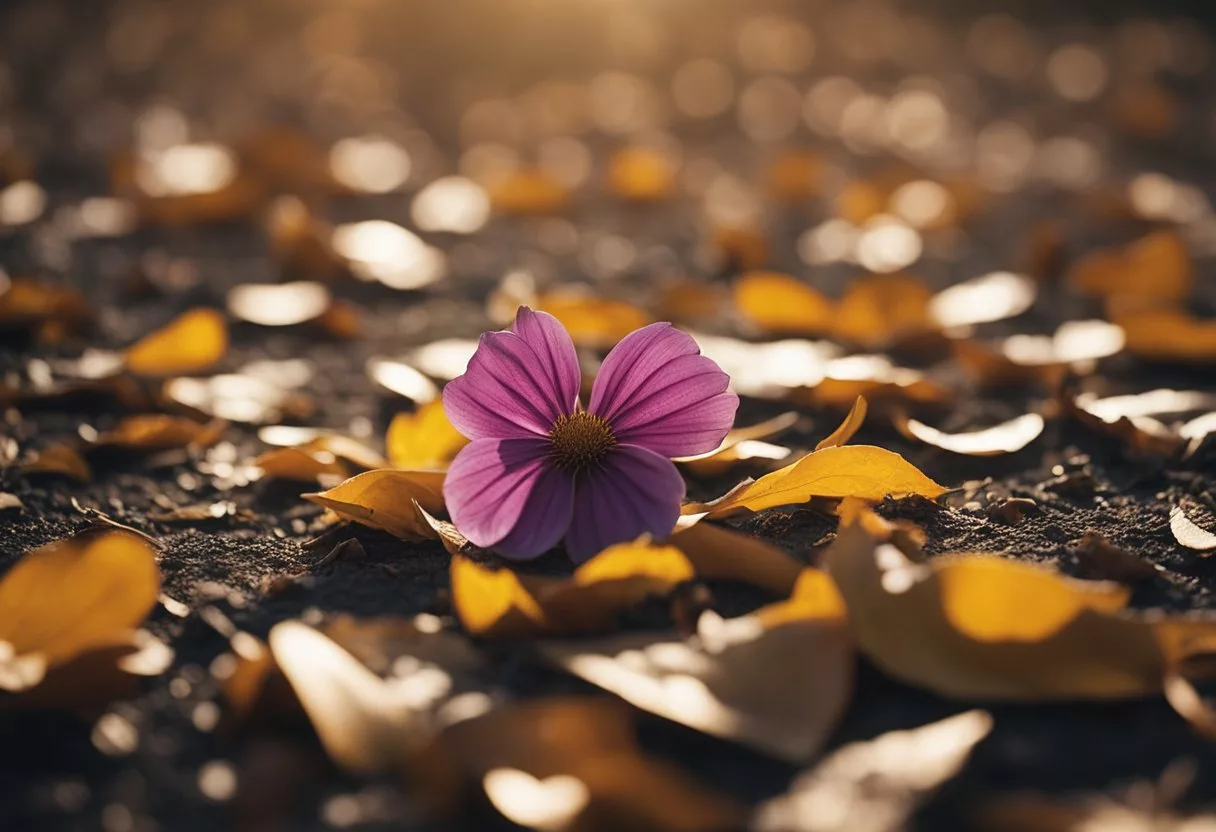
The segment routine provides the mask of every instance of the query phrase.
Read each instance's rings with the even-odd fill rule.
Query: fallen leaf
[[[488,191],[491,205],[495,213],[510,215],[542,215],[555,214],[567,207],[569,195],[565,187],[555,179],[536,169],[522,168],[501,179],[490,184]]]
[[[228,342],[227,328],[222,315],[214,309],[198,308],[185,313],[163,328],[148,335],[127,349],[124,355],[127,368],[132,372],[140,375],[161,376],[194,374],[209,369],[220,361],[227,352]]]
[[[434,537],[431,528],[415,509],[414,500],[428,512],[437,513],[443,511],[442,486],[444,473],[440,471],[407,471],[384,469],[359,474],[324,492],[301,495],[306,499],[332,511],[344,519],[382,530],[407,540]]]
[[[1062,412],[1090,430],[1109,436],[1125,443],[1137,453],[1167,456],[1173,454],[1185,441],[1179,435],[1151,416],[1141,414],[1134,409],[1122,409],[1110,406],[1103,400],[1083,394],[1074,399],[1066,395],[1059,400]]]
[[[827,448],[843,446],[847,444],[861,427],[867,415],[868,407],[866,399],[859,395],[854,402],[845,418],[837,428],[815,446],[814,451],[821,451]]]
[[[684,553],[692,565],[697,577],[708,580],[724,580],[735,581],[763,588],[778,596],[787,596],[792,592],[802,570],[802,565],[786,552],[759,539],[710,522],[698,522],[683,528],[677,527],[669,540],[670,544]]]
[[[757,228],[745,225],[738,226],[719,226],[714,228],[710,236],[709,249],[715,255],[722,267],[733,271],[763,268],[768,258],[768,242],[764,234]]]
[[[639,708],[709,734],[733,740],[788,761],[807,760],[823,746],[852,696],[854,657],[844,621],[844,608],[829,578],[818,570],[803,570],[790,599],[739,618],[724,620],[711,611],[701,614],[696,638],[686,641],[648,633],[612,636],[602,640],[545,644],[541,649],[547,660],[619,696]],[[780,675],[780,686],[768,681]]]
[[[935,294],[929,304],[929,314],[937,326],[942,328],[963,327],[1011,318],[1023,313],[1033,305],[1037,292],[1037,285],[1034,280],[1026,276],[1009,272],[992,272],[954,285]]]
[[[0,330],[14,330],[37,335],[49,326],[63,328],[69,331],[78,330],[92,318],[91,306],[85,296],[77,290],[27,278],[9,279],[0,280]]]
[[[707,509],[709,517],[721,517],[747,510],[755,512],[779,506],[806,502],[815,497],[841,498],[850,496],[877,502],[889,495],[917,495],[932,499],[948,490],[933,481],[897,454],[878,447],[861,445],[826,448],[809,454],[792,464],[762,477]],[[697,513],[701,507],[699,503],[683,507],[686,514]]]
[[[331,307],[332,299],[329,289],[324,283],[313,281],[296,281],[276,284],[242,284],[230,289],[227,298],[228,311],[238,319],[263,326],[274,327],[295,325],[317,320]]]
[[[896,832],[905,828],[914,811],[941,785],[955,776],[964,767],[974,747],[990,733],[993,723],[990,713],[974,709],[915,729],[888,732],[870,740],[851,743],[838,749],[814,767],[796,778],[787,793],[759,805],[748,828],[754,832]]]
[[[752,272],[742,276],[733,286],[734,303],[739,312],[766,332],[820,335],[832,333],[836,311],[833,301],[798,279],[788,275],[772,272]]]
[[[953,453],[974,456],[991,456],[1018,452],[1032,442],[1044,431],[1045,421],[1038,413],[1029,413],[986,429],[963,433],[945,433],[917,420],[904,417],[896,419],[896,426],[908,437]]]
[[[820,407],[846,408],[851,406],[859,396],[863,396],[870,402],[912,402],[926,404],[940,404],[948,401],[954,396],[951,392],[918,370],[896,366],[883,355],[858,355],[830,359],[823,366],[822,375],[817,382],[804,391],[795,391],[792,399]]]
[[[1127,698],[1160,694],[1165,677],[1182,658],[1216,642],[1216,620],[1211,617],[1142,615],[1124,610],[1131,591],[1119,584],[1076,581],[1039,567],[990,555],[953,555],[917,565],[890,544],[879,545],[857,526],[842,529],[822,561],[845,599],[851,630],[860,648],[880,669],[898,679],[951,698],[1020,701]]]
[[[1187,548],[1202,552],[1211,552],[1216,549],[1216,534],[1200,526],[1189,518],[1182,504],[1171,506],[1170,515],[1170,529],[1178,543]]]
[[[366,371],[369,378],[389,391],[410,399],[420,405],[429,403],[439,398],[440,390],[432,380],[418,370],[406,363],[374,356],[366,362]],[[463,366],[458,374],[464,371]]]
[[[34,452],[24,461],[18,464],[18,469],[26,474],[43,475],[58,475],[67,477],[83,484],[91,482],[93,478],[93,473],[89,465],[73,445],[62,443],[56,443]]]
[[[458,720],[483,713],[493,704],[488,696],[462,676],[476,666],[477,659],[460,636],[438,631],[438,620],[424,615],[418,619],[338,620],[325,633],[298,621],[283,621],[271,629],[268,641],[273,660],[290,683],[329,756],[346,771],[363,775],[398,770],[404,767],[412,753],[432,739],[440,729]],[[382,679],[352,652],[380,667],[390,678]]]
[[[663,830],[667,832],[699,832],[741,828],[742,810],[720,794],[701,788],[674,767],[644,755],[634,738],[633,718],[623,705],[602,699],[570,698],[540,699],[505,707],[449,727],[430,746],[417,752],[412,772],[420,793],[438,817],[450,818],[484,795],[508,820],[547,832],[614,832],[618,830]]]
[[[522,574],[506,568],[489,569],[460,554],[453,554],[450,568],[452,604],[465,629],[476,636],[512,637],[546,633],[571,633],[607,629],[621,612],[653,594],[662,594],[695,577],[694,566],[678,548],[641,542],[613,545],[581,565],[570,578]]]
[[[207,448],[216,443],[229,425],[221,419],[204,424],[186,418],[157,414],[129,416],[120,421],[114,428],[99,435],[93,447],[145,452],[151,452],[190,447]]]
[[[884,346],[900,338],[933,330],[935,326],[929,311],[933,295],[921,281],[905,274],[868,275],[850,282],[833,315],[833,330],[838,337],[868,347]]]
[[[316,409],[311,397],[292,389],[300,384],[297,378],[254,375],[250,367],[239,374],[223,374],[205,378],[175,378],[165,382],[162,395],[177,407],[198,414],[199,418],[213,417],[241,423],[258,424],[274,423],[284,419],[305,419]],[[266,372],[276,372],[279,368],[273,365]]]
[[[328,478],[344,479],[350,476],[352,470],[384,468],[388,463],[380,455],[356,440],[336,434],[324,434],[295,447],[273,449],[258,456],[254,461],[266,477],[309,482],[322,481]]]
[[[759,442],[760,440],[774,437],[795,424],[800,417],[794,412],[787,412],[752,426],[732,428],[717,448],[711,451],[694,456],[677,458],[673,461],[684,464],[688,470],[703,476],[711,476],[721,473],[736,463],[747,459],[760,457],[781,459],[789,455],[790,449]],[[778,456],[764,456],[768,448],[778,449],[772,452]]]
[[[156,603],[161,581],[153,548],[140,536],[120,531],[88,532],[54,542],[24,555],[0,582],[0,690],[21,691],[38,686],[49,670],[94,651],[119,649],[116,654],[125,655],[135,651],[135,629]]]
[[[652,202],[661,200],[671,195],[676,183],[676,167],[667,154],[650,147],[636,145],[622,148],[614,153],[608,163],[607,180],[609,188],[616,195],[632,202]]]
[[[1193,266],[1184,241],[1173,230],[1160,230],[1149,234],[1121,248],[1103,249],[1092,252],[1074,263],[1068,274],[1068,281],[1074,289],[1085,294],[1103,297],[1132,297],[1155,300],[1181,300],[1189,295],[1193,281]]]
[[[535,309],[552,314],[566,328],[575,344],[593,348],[609,348],[628,334],[652,322],[649,315],[637,307],[623,301],[608,299],[573,290],[554,290],[538,296]]]
[[[459,451],[468,443],[468,439],[458,432],[447,419],[442,401],[438,399],[422,405],[412,413],[399,413],[394,416],[388,428],[385,440],[387,456],[393,467],[409,469],[446,469]]]
[[[1207,363],[1216,362],[1216,318],[1200,319],[1180,309],[1170,308],[1141,308],[1113,312],[1112,322],[1124,329],[1128,351],[1141,357],[1157,361],[1177,361]]]
[[[1111,543],[1098,533],[1087,532],[1076,547],[1072,550],[1083,576],[1088,579],[1117,581],[1123,583],[1132,583],[1149,579],[1157,575],[1158,571],[1153,564]]]

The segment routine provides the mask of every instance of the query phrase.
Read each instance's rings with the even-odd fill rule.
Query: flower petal
[[[634,539],[645,532],[663,540],[670,534],[678,518],[685,491],[684,481],[671,461],[647,449],[631,445],[617,445],[605,459],[603,465],[578,481],[574,501],[574,512],[566,538],[566,549],[574,561],[582,562],[613,544]]]
[[[484,333],[465,373],[444,387],[444,408],[449,420],[459,431],[470,439],[539,437],[547,435],[558,417],[572,412],[577,394],[572,399],[560,392],[560,382],[548,374],[549,358],[540,356],[526,338],[510,331]],[[533,327],[524,326],[531,333]]]
[[[575,410],[581,385],[581,372],[577,354],[571,337],[559,321],[548,313],[534,311],[527,307],[519,307],[512,330],[531,347],[539,359],[538,369],[552,390],[554,398],[561,408],[560,414],[570,414]]]
[[[475,439],[456,456],[446,476],[443,488],[445,501],[455,525],[474,544],[499,551],[506,556],[521,559],[536,557],[554,546],[568,530],[573,506],[573,476],[553,467],[548,460],[549,444],[545,439]]]
[[[696,341],[665,323],[651,325],[630,334],[617,345],[604,361],[594,386],[589,411],[608,420],[621,443],[640,445],[667,456],[688,456],[710,451],[720,443],[732,425],[738,402],[737,396],[727,391],[729,376],[707,357],[700,355]]]

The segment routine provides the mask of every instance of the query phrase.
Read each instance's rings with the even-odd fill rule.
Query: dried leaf
[[[141,537],[119,530],[96,533],[88,532],[44,546],[25,555],[0,582],[0,689],[18,691],[36,686],[43,678],[46,671],[84,654],[103,649],[130,648],[118,651],[124,655],[134,650],[134,630],[156,603],[160,584],[154,549]]]
[[[1200,319],[1180,309],[1168,308],[1142,308],[1112,313],[1112,321],[1124,330],[1128,351],[1144,358],[1160,361],[1179,361],[1201,363],[1216,362],[1216,319]]]
[[[791,599],[740,618],[724,620],[710,611],[701,615],[697,637],[689,642],[651,634],[626,634],[592,642],[551,643],[541,647],[546,659],[648,711],[709,734],[743,743],[762,752],[793,762],[808,759],[824,744],[847,705],[852,692],[854,660],[838,594],[825,574],[809,569],[804,571]],[[779,686],[770,682],[780,676]]]
[[[198,308],[185,313],[163,328],[148,335],[127,349],[125,353],[126,366],[133,373],[153,376],[186,375],[202,372],[217,364],[227,352],[228,342],[227,328],[222,315],[214,309]]]
[[[0,278],[0,329],[29,331],[36,335],[50,325],[75,331],[92,318],[91,308],[85,296],[77,290],[31,279],[19,278],[11,280]]]
[[[390,423],[385,440],[387,455],[393,467],[403,468],[445,470],[457,454],[469,441],[453,427],[447,418],[441,399],[421,405],[414,413],[398,413]]]
[[[358,475],[324,492],[301,495],[306,499],[334,512],[343,518],[407,539],[429,538],[434,536],[430,527],[415,508],[415,501],[428,512],[437,513],[443,511],[442,486],[444,475],[442,471],[403,471],[390,469],[369,471]]]
[[[1130,591],[1117,584],[1076,581],[1038,567],[989,555],[956,555],[917,565],[892,545],[878,545],[858,526],[843,529],[822,560],[846,601],[851,629],[859,646],[877,666],[894,677],[952,698],[1015,701],[1124,698],[1160,694],[1166,673],[1183,657],[1216,642],[1216,618],[1143,616],[1124,610]]]
[[[228,310],[234,317],[255,324],[274,327],[295,325],[317,320],[330,308],[332,300],[328,287],[323,283],[312,281],[296,281],[287,283],[269,284],[241,284],[230,290],[227,299]]]
[[[619,613],[653,594],[663,594],[696,575],[688,558],[675,546],[658,546],[646,543],[625,543],[608,548],[579,567],[569,579],[517,573],[507,568],[490,569],[456,553],[451,559],[451,589],[453,606],[466,630],[475,635],[498,637],[526,636],[541,633],[569,633],[602,630],[612,625]]]
[[[1037,438],[1045,428],[1045,420],[1038,413],[1029,413],[992,427],[971,432],[952,434],[943,432],[921,422],[907,417],[897,418],[896,425],[905,435],[946,451],[971,456],[992,456],[1017,452],[1023,449]]]
[[[1207,553],[1216,550],[1216,534],[1200,526],[1188,517],[1183,505],[1174,505],[1170,511],[1170,529],[1179,544],[1190,549]]]
[[[711,476],[719,474],[741,461],[754,458],[783,459],[791,453],[790,449],[758,441],[777,435],[795,424],[799,418],[798,413],[788,412],[751,426],[731,429],[716,449],[696,456],[678,458],[673,461],[684,463],[688,470],[702,476]]]
[[[497,810],[513,822],[548,832],[612,832],[616,830],[658,830],[686,832],[741,828],[742,810],[721,795],[702,789],[674,767],[645,756],[634,738],[633,722],[627,708],[609,700],[585,698],[551,698],[506,707],[447,728],[432,746],[417,753],[412,773],[418,781],[418,790],[437,815],[448,818],[484,795]]]
[[[39,451],[33,452],[27,460],[18,464],[18,469],[26,474],[45,475],[58,475],[65,476],[85,485],[93,480],[93,474],[91,468],[74,446],[63,443],[56,443],[48,446]]]
[[[608,163],[607,179],[609,188],[618,196],[634,202],[652,202],[661,200],[669,196],[675,187],[676,167],[666,154],[653,148],[639,145],[624,147],[613,154]]]
[[[558,181],[537,169],[523,168],[489,185],[489,197],[494,213],[513,215],[540,215],[555,214],[566,208],[569,198],[566,188]]]
[[[750,272],[734,283],[734,302],[737,309],[765,332],[820,335],[831,333],[834,324],[836,311],[834,302],[793,276],[772,272]]]
[[[1102,297],[1131,297],[1156,300],[1181,300],[1189,295],[1193,281],[1193,266],[1184,241],[1175,231],[1161,230],[1149,234],[1121,248],[1097,250],[1078,260],[1069,271],[1068,278],[1071,286],[1082,293]]]
[[[950,400],[954,394],[918,370],[897,366],[883,355],[853,355],[826,361],[821,378],[807,390],[795,394],[794,400],[821,407],[847,408],[853,405],[857,397],[864,396],[870,402],[894,401],[939,404]]]
[[[929,313],[936,325],[943,328],[963,327],[1011,318],[1023,313],[1033,305],[1037,292],[1037,284],[1029,277],[1009,272],[992,272],[954,285],[936,294],[929,303]]]
[[[657,318],[679,323],[699,325],[712,323],[722,319],[727,313],[729,296],[725,288],[718,284],[709,284],[690,279],[682,279],[661,288],[652,302]]]
[[[670,544],[683,552],[692,565],[697,577],[709,580],[731,580],[763,588],[779,596],[786,596],[791,593],[802,570],[802,565],[787,553],[750,535],[743,534],[709,522],[698,522],[683,528],[677,528],[670,538]]]
[[[95,447],[145,452],[151,452],[190,447],[205,448],[215,444],[229,425],[226,421],[217,420],[204,424],[186,418],[157,414],[127,416],[112,429],[100,435],[95,442]]]
[[[1132,583],[1145,580],[1156,576],[1158,572],[1154,565],[1112,544],[1098,533],[1087,532],[1073,551],[1084,578],[1095,580],[1109,580],[1124,583]]]
[[[994,721],[987,711],[972,710],[915,729],[889,732],[870,740],[852,743],[836,750],[813,768],[797,777],[786,794],[773,798],[758,807],[749,827],[754,832],[895,832],[904,828],[917,807],[944,783],[953,777],[964,767],[974,747],[990,733]]]
[[[650,316],[641,309],[623,301],[608,299],[569,290],[555,290],[539,296],[536,301],[536,308],[552,315],[559,320],[569,333],[575,344],[592,348],[609,348],[631,332],[652,322]]]
[[[324,434],[295,447],[273,449],[258,456],[254,462],[267,477],[309,482],[321,481],[330,478],[344,479],[349,476],[352,470],[382,468],[388,464],[380,455],[356,440],[336,434]]]
[[[829,448],[842,446],[847,444],[861,427],[867,415],[868,407],[866,400],[863,396],[858,396],[841,424],[831,433],[817,444],[814,450],[819,451]]]
[[[1104,406],[1104,400],[1082,395],[1074,399],[1065,396],[1060,401],[1062,411],[1088,429],[1122,441],[1137,453],[1167,456],[1173,454],[1185,441],[1180,436],[1152,417],[1136,414],[1130,416],[1116,408]]]
[[[779,506],[806,502],[815,497],[841,498],[850,496],[873,501],[881,500],[890,495],[918,495],[932,499],[948,490],[933,481],[897,454],[878,447],[861,445],[828,448],[808,454],[793,464],[764,476],[707,509],[709,517],[722,517],[745,510],[756,511]],[[696,509],[685,507],[685,513],[695,513]]]
[[[833,316],[833,327],[837,337],[869,347],[881,347],[897,339],[933,330],[934,324],[929,310],[933,295],[923,283],[909,275],[894,274],[890,275],[867,275],[850,283]]]

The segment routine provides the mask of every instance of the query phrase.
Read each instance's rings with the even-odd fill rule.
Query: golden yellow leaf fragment
[[[507,568],[492,569],[455,553],[451,561],[451,589],[453,606],[466,630],[475,635],[498,637],[526,636],[541,633],[570,633],[600,630],[611,626],[619,613],[652,594],[663,594],[695,576],[694,567],[678,548],[638,542],[613,545],[580,566],[570,578],[521,574]]]
[[[519,825],[547,832],[614,832],[618,830],[663,830],[667,832],[697,832],[743,828],[743,811],[731,801],[696,784],[674,766],[646,756],[636,742],[632,715],[626,706],[603,698],[569,697],[534,700],[501,708],[446,728],[431,745],[417,752],[412,769],[420,794],[438,817],[449,818],[485,798],[506,818]]]
[[[826,437],[817,444],[814,450],[819,451],[829,448],[846,445],[861,427],[867,415],[868,405],[864,396],[858,396],[841,424]]]
[[[1077,261],[1069,270],[1068,281],[1074,289],[1085,294],[1101,297],[1131,297],[1144,299],[1178,301],[1189,296],[1193,281],[1193,264],[1185,243],[1175,231],[1159,229],[1121,248],[1096,250]]]
[[[860,648],[878,667],[894,677],[948,697],[1010,701],[1041,701],[1083,698],[1108,699],[1160,694],[1165,677],[1182,659],[1216,643],[1216,618],[1143,616],[1124,609],[1131,590],[1117,584],[1073,580],[1044,569],[990,555],[967,554],[941,557],[927,564],[915,564],[892,545],[879,545],[858,526],[843,529],[824,556],[824,566],[845,598],[852,632]]]
[[[135,629],[156,603],[161,580],[153,550],[147,541],[136,534],[115,530],[85,533],[49,544],[25,555],[0,582],[0,690],[21,691],[41,683],[47,671],[88,653],[101,650],[116,650],[115,660],[136,650]]]
[[[126,366],[133,373],[152,376],[185,375],[202,372],[217,364],[226,354],[228,346],[227,327],[222,314],[211,308],[196,308],[183,314],[163,328],[146,336],[127,349],[124,355]]]
[[[802,570],[802,565],[786,552],[755,537],[708,522],[697,522],[684,528],[677,528],[668,542],[686,555],[698,577],[703,579],[736,581],[763,588],[777,595],[784,596],[791,594]]]
[[[798,279],[781,273],[763,271],[747,273],[734,283],[734,304],[739,312],[766,332],[820,335],[831,332],[834,324],[835,308],[833,301]]]
[[[625,147],[617,151],[609,161],[607,179],[610,190],[618,196],[634,202],[650,202],[664,199],[673,192],[676,182],[676,167],[668,155],[654,148],[639,145]]]
[[[877,502],[889,495],[900,496],[917,495],[932,499],[948,490],[930,479],[899,455],[878,447],[861,445],[826,448],[806,455],[793,464],[766,475],[733,493],[730,497],[715,504],[707,516],[720,517],[746,510],[757,511],[780,506],[807,502],[814,497],[838,498],[853,497]]]
[[[95,446],[136,451],[160,451],[191,446],[205,448],[217,442],[229,424],[223,420],[214,420],[208,423],[200,423],[187,418],[158,414],[141,414],[124,418],[112,429],[101,434],[95,442]]]
[[[920,334],[936,328],[930,311],[934,295],[919,279],[903,274],[866,275],[851,282],[837,306],[833,319],[834,332],[840,338],[869,347],[879,347],[905,336]]]
[[[428,512],[439,514],[444,510],[442,491],[444,471],[408,471],[389,469],[367,471],[355,476],[324,492],[301,495],[306,499],[332,511],[344,519],[382,530],[404,539],[424,539],[436,536],[430,526],[418,512],[415,502]]]
[[[469,441],[452,426],[445,413],[441,399],[421,405],[414,413],[398,413],[389,424],[385,440],[388,459],[394,467],[410,469],[446,469],[456,455]]]
[[[808,568],[800,578],[790,599],[742,617],[724,620],[713,612],[702,613],[695,638],[686,641],[662,634],[626,634],[598,640],[547,644],[541,649],[549,661],[619,696],[639,708],[712,735],[736,741],[788,761],[803,761],[817,752],[833,730],[852,693],[854,656],[844,619],[844,607],[826,575]],[[769,682],[779,675],[779,686]]]
[[[567,206],[569,199],[568,191],[560,182],[537,169],[523,168],[489,185],[489,196],[492,208],[496,213],[512,215],[542,215],[558,213]]]
[[[1206,553],[1216,550],[1216,534],[1191,520],[1183,506],[1179,504],[1170,508],[1170,529],[1178,543],[1187,548]]]
[[[1216,318],[1200,319],[1180,309],[1166,308],[1144,308],[1115,311],[1112,315],[1113,322],[1122,328],[1125,334],[1127,351],[1150,360],[1204,363],[1216,363]]]
[[[993,456],[1017,452],[1033,442],[1044,430],[1045,424],[1043,417],[1036,413],[1028,413],[992,427],[964,433],[946,433],[917,420],[904,417],[896,419],[896,425],[905,435],[929,445],[954,453],[973,456]]]
[[[266,477],[301,481],[320,481],[331,476],[343,480],[350,475],[352,469],[374,469],[386,467],[387,461],[377,453],[356,440],[336,434],[325,434],[293,447],[272,449],[258,456],[254,461]]]
[[[584,292],[571,290],[554,290],[536,297],[536,309],[551,314],[561,322],[577,345],[595,348],[608,348],[633,331],[653,322],[649,315],[637,307],[624,301],[599,297]]]
[[[62,475],[83,484],[91,482],[93,478],[91,467],[74,446],[63,443],[56,443],[34,452],[25,461],[18,463],[18,469],[27,474],[50,475]]]
[[[889,732],[870,740],[851,743],[838,749],[794,780],[788,792],[759,805],[748,828],[756,832],[881,832],[905,828],[909,817],[926,798],[963,769],[974,747],[990,733],[994,721],[988,711],[972,710],[914,729]],[[1019,827],[1020,832],[1032,827]]]

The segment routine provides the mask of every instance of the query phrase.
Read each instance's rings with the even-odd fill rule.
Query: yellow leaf
[[[45,671],[90,650],[132,644],[134,630],[156,603],[161,580],[152,548],[142,537],[121,530],[82,534],[44,546],[24,556],[0,582],[0,645],[6,644],[12,655],[0,658],[0,687],[14,689],[7,683],[13,663],[32,659],[41,669],[23,678],[21,688],[39,683]]]
[[[386,436],[386,449],[389,460],[394,467],[421,469],[446,469],[461,448],[469,441],[453,427],[447,418],[440,399],[420,406],[414,413],[398,413],[390,423]]]
[[[655,149],[643,146],[630,146],[619,150],[610,158],[607,176],[610,189],[618,196],[631,201],[640,202],[658,201],[670,195],[675,185],[675,167],[665,154]]]
[[[1093,252],[1078,260],[1069,271],[1069,281],[1073,288],[1085,294],[1103,297],[1131,297],[1158,300],[1182,300],[1190,294],[1193,281],[1193,266],[1184,241],[1175,231],[1161,230],[1149,234],[1122,248],[1104,249]]]
[[[610,547],[580,566],[569,579],[517,573],[507,568],[490,569],[456,553],[451,558],[451,588],[453,605],[466,630],[473,634],[499,637],[531,635],[538,633],[567,633],[600,630],[609,627],[620,612],[636,604],[648,595],[664,593],[695,576],[693,566],[681,551],[672,546],[657,546],[646,543],[627,543]]]
[[[198,308],[185,313],[163,328],[148,335],[127,349],[125,353],[126,366],[132,372],[143,375],[160,376],[197,373],[208,369],[224,358],[228,345],[227,329],[223,316],[214,309]]]
[[[567,206],[568,193],[562,184],[539,170],[526,168],[516,171],[489,186],[489,195],[492,207],[496,213],[515,215],[541,215],[557,213]]]
[[[757,538],[709,522],[697,522],[685,528],[676,530],[670,538],[670,544],[685,554],[699,577],[714,580],[732,580],[764,588],[777,595],[786,596],[792,592],[803,566],[786,552]]]
[[[766,475],[735,492],[730,498],[717,503],[709,513],[709,517],[719,517],[745,510],[756,511],[779,506],[806,502],[815,497],[841,498],[850,496],[873,501],[881,500],[890,495],[918,495],[932,499],[948,490],[930,479],[897,454],[878,447],[861,445],[828,448],[810,453],[791,465]]]
[[[835,430],[816,445],[814,451],[820,451],[828,448],[846,445],[861,427],[867,414],[868,407],[865,397],[859,395],[854,402],[849,412],[843,421]]]
[[[1150,360],[1207,363],[1216,362],[1216,319],[1200,319],[1179,309],[1169,308],[1145,308],[1117,312],[1112,315],[1113,322],[1122,328],[1125,334],[1127,351]]]
[[[1216,641],[1216,618],[1142,616],[1123,610],[1130,591],[1118,584],[1075,581],[1038,567],[989,555],[957,555],[915,565],[892,545],[877,545],[860,527],[845,528],[825,554],[823,563],[846,601],[851,629],[859,646],[877,666],[894,677],[949,697],[1018,701],[1132,697],[1160,693],[1166,672],[1198,646]]]
[[[867,346],[882,346],[898,338],[933,330],[934,324],[930,309],[934,294],[919,280],[904,274],[866,276],[851,282],[836,309],[832,319],[834,332],[840,338]]]
[[[832,301],[814,289],[792,276],[773,272],[750,272],[734,283],[734,302],[740,312],[762,329],[768,332],[821,335],[832,331],[836,309]]]
[[[751,615],[725,620],[709,611],[699,619],[697,642],[647,634],[625,634],[596,641],[546,645],[541,649],[548,660],[650,712],[715,736],[733,740],[780,758],[796,762],[814,755],[832,732],[852,693],[854,655],[844,622],[843,607],[825,575],[809,569],[805,580],[800,580],[794,598]]]
[[[442,488],[444,473],[440,471],[406,471],[383,469],[362,473],[324,492],[302,495],[308,500],[333,511],[341,517],[407,539],[432,538],[434,534],[431,528],[419,514],[413,502],[432,513],[444,511]]]
[[[86,484],[92,481],[93,475],[90,466],[73,446],[58,442],[33,453],[29,459],[19,464],[19,469],[27,474],[62,475],[81,483]]]
[[[158,451],[193,446],[205,448],[215,443],[227,427],[227,422],[218,419],[204,425],[187,418],[156,414],[128,416],[122,420],[112,429],[100,435],[95,442],[97,446],[140,451]]]
[[[564,290],[550,292],[537,297],[535,308],[553,315],[566,328],[575,344],[593,348],[608,348],[630,333],[652,322],[649,315],[637,307],[623,301],[608,299]]]
[[[273,449],[258,456],[254,461],[266,477],[303,481],[318,481],[330,476],[344,479],[350,475],[351,469],[374,469],[386,467],[387,463],[380,455],[356,440],[336,434],[323,434],[295,447]]]

